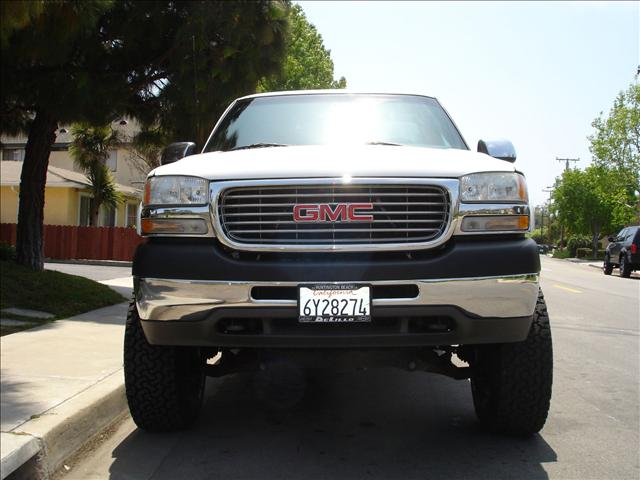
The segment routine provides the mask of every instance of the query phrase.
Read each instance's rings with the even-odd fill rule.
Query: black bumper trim
[[[434,251],[412,252],[410,258],[398,254],[388,255],[381,253],[363,254],[327,253],[311,255],[286,253],[279,257],[275,254],[257,258],[235,259],[216,243],[176,242],[148,242],[140,245],[136,251],[133,264],[133,276],[141,278],[156,278],[194,280],[254,281],[325,282],[354,281],[404,280],[481,277],[526,274],[540,271],[540,262],[536,243],[532,239],[516,238],[515,239],[464,241],[452,240],[443,248]]]
[[[143,329],[149,343],[160,345],[178,345],[229,348],[348,348],[413,347],[443,345],[519,342],[526,339],[533,317],[501,318],[478,318],[452,306],[421,306],[417,307],[376,307],[371,324],[311,325],[297,323],[297,310],[293,308],[233,308],[215,309],[205,319],[196,321],[156,321],[142,320]],[[434,318],[446,318],[451,320],[453,327],[450,331],[428,333],[411,331],[400,319],[409,317]],[[234,319],[254,319],[270,326],[253,333],[232,334],[221,331],[220,323]],[[385,322],[376,323],[376,319],[398,319],[397,324]],[[276,322],[281,322],[285,326],[278,328]]]

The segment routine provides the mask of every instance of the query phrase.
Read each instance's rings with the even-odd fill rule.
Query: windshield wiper
[[[258,148],[275,147],[284,147],[289,146],[285,144],[271,143],[253,143],[255,144],[246,145],[232,148],[231,151],[237,150],[248,149]]]
[[[393,146],[403,146],[403,145],[395,143],[386,142],[380,141],[373,141],[369,142],[365,142],[366,145],[374,145]]]

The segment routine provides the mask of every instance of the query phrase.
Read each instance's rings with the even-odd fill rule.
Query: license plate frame
[[[371,323],[371,286],[367,284],[360,284],[347,283],[343,284],[298,284],[297,295],[298,322],[307,324],[320,323]],[[336,315],[331,314],[332,306],[330,302],[327,307],[324,301],[338,300],[338,307],[341,311]],[[320,298],[320,304],[306,303],[315,295],[310,292],[320,292],[316,295],[325,298]],[[308,315],[304,314],[305,307],[309,307],[311,311]],[[322,307],[323,311],[318,316],[318,307]],[[347,300],[346,307],[343,300]],[[348,308],[353,305],[353,309]]]

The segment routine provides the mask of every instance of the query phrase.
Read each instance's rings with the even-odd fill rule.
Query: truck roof
[[[287,91],[269,92],[253,94],[241,97],[237,100],[261,97],[276,96],[299,95],[335,94],[356,95],[396,95],[417,96],[435,99],[437,100],[436,97],[426,95],[403,92],[392,92],[370,91],[366,91],[346,89],[318,89],[316,90],[299,90]]]

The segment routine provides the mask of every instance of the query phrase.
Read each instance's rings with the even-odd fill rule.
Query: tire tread
[[[191,362],[194,352],[186,347],[156,346],[147,343],[133,299],[129,307],[125,329],[124,348],[124,370],[126,395],[132,417],[137,426],[148,431],[173,431],[183,429],[195,421],[199,412],[204,386],[204,376],[195,362]],[[195,387],[197,381],[203,384],[199,387]]]
[[[541,430],[547,419],[552,391],[553,355],[549,318],[544,296],[540,290],[538,297],[530,331],[526,340],[522,342],[495,345],[487,347],[478,367],[485,370],[484,374],[488,379],[493,398],[484,406],[478,397],[480,384],[474,387],[474,404],[480,421],[492,430],[513,435],[526,436],[534,434]],[[472,379],[473,383],[483,380]]]

